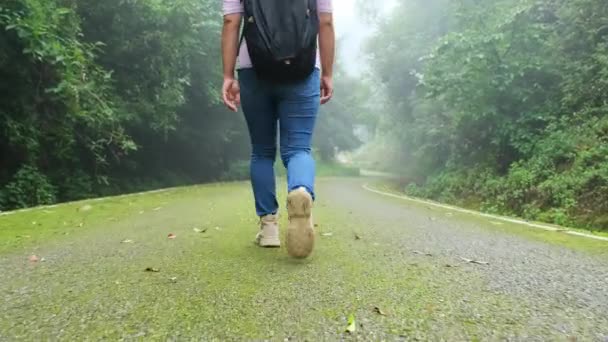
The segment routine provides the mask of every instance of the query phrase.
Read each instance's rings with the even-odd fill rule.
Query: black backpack
[[[292,82],[305,79],[314,71],[317,54],[317,38],[319,31],[319,17],[317,11],[317,0],[243,0],[245,9],[243,35],[247,42],[248,51],[254,68],[259,78],[265,80],[279,82]]]

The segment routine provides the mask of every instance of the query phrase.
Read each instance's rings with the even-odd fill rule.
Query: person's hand
[[[223,82],[222,93],[223,101],[227,108],[237,113],[240,103],[240,89],[238,81],[233,78],[225,77]]]
[[[333,96],[334,91],[333,84],[333,78],[330,76],[322,76],[321,81],[321,104],[323,105],[329,102]]]

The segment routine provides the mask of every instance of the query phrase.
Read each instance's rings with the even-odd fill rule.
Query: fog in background
[[[373,34],[374,30],[374,26],[368,19],[366,22],[366,15],[355,0],[333,0],[334,12],[334,18],[336,22],[336,31],[339,44],[338,59],[343,65],[344,69],[352,75],[359,75],[361,71],[365,68],[363,49],[365,45],[365,40]],[[397,0],[379,0],[374,3],[380,13],[385,14],[390,12],[392,8],[397,5]]]

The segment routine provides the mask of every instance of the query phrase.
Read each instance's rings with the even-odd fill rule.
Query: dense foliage
[[[2,0],[0,11],[0,210],[159,187],[248,176],[241,166],[249,156],[248,138],[242,117],[226,111],[219,102],[218,83],[221,79],[219,39],[221,26],[221,2],[213,0],[103,0]],[[335,148],[351,148],[355,143],[352,132],[344,122],[332,121],[331,113],[338,118],[347,116],[344,106],[333,105],[319,124],[318,145],[322,156],[331,159]],[[341,139],[334,140],[332,125],[340,131]]]
[[[373,74],[380,79],[390,105],[377,122],[383,137],[400,146],[384,167],[397,168],[411,181],[407,190],[416,195],[483,208],[488,211],[516,215],[558,223],[607,229],[608,222],[608,2],[601,0],[554,1],[550,0],[401,0],[397,9],[380,24],[379,32],[370,43]]]
[[[336,98],[320,115],[315,144],[319,158],[331,161],[337,150],[349,150],[361,144],[354,134],[356,120],[376,132],[376,145],[368,146],[377,161],[407,177],[409,193],[491,211],[583,227],[608,229],[608,3],[601,0],[398,0],[398,7],[387,17],[378,17],[378,34],[369,41],[370,74],[363,83],[337,70]],[[166,186],[247,177],[248,140],[242,116],[228,113],[219,102],[218,85],[221,75],[218,41],[221,25],[220,2],[212,0],[105,0],[4,0],[0,6],[0,210]]]

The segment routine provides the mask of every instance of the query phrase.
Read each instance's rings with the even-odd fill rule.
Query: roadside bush
[[[29,166],[23,166],[14,176],[12,180],[3,188],[0,191],[0,207],[3,209],[22,208],[41,205],[46,205],[55,203],[56,199],[56,189],[50,182],[45,175],[39,172],[36,168]]]
[[[228,170],[223,173],[221,177],[221,181],[239,181],[246,180],[250,178],[250,161],[240,160],[242,161],[237,161],[233,162],[229,165]]]

